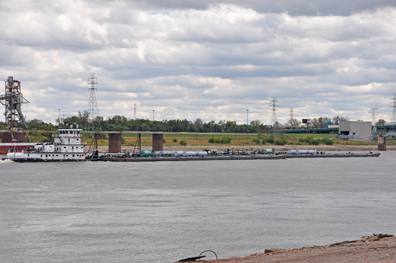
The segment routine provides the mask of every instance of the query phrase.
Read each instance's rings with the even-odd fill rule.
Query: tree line
[[[198,118],[194,121],[182,120],[178,119],[174,120],[170,120],[154,121],[146,119],[130,119],[121,115],[116,115],[111,118],[105,119],[99,116],[92,122],[89,117],[89,113],[86,111],[79,112],[77,116],[56,119],[56,124],[46,123],[42,120],[38,119],[34,119],[27,122],[28,126],[31,131],[38,130],[55,130],[60,127],[65,128],[71,125],[77,125],[85,131],[99,130],[108,131],[132,131],[155,132],[195,132],[218,133],[269,133],[281,129],[302,129],[307,126],[296,119],[291,119],[283,124],[276,122],[273,126],[264,124],[258,120],[252,120],[249,125],[245,124],[240,125],[230,122],[223,121],[215,122],[216,121],[205,122]],[[313,128],[325,128],[328,123],[338,124],[340,120],[349,120],[349,117],[335,116],[333,118],[327,117],[312,118],[310,126]],[[376,125],[384,125],[385,121],[381,118]],[[5,129],[5,123],[0,121],[0,129]]]

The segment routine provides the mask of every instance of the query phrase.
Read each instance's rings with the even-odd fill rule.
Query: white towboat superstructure
[[[7,158],[14,161],[23,162],[60,161],[85,161],[86,156],[86,152],[84,150],[84,145],[81,141],[82,135],[82,129],[74,128],[68,129],[58,129],[59,135],[54,138],[54,142],[50,143],[38,143],[32,148],[26,150],[18,149],[19,150],[10,149],[9,153],[7,154]]]

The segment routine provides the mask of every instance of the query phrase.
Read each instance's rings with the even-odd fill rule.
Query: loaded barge
[[[339,152],[331,153],[321,152],[314,150],[290,150],[288,151],[287,152],[287,158],[342,158],[363,157],[379,157],[381,153],[369,151],[371,152]]]
[[[379,157],[380,153],[367,152],[361,153],[348,152],[344,153],[331,153],[319,152],[315,150],[290,150],[286,152],[277,152],[273,149],[256,150],[252,150],[246,151],[231,151],[227,150],[221,151],[213,150],[197,151],[199,152],[185,151],[140,151],[136,153],[131,153],[126,151],[122,154],[112,155],[108,154],[93,160],[100,161],[123,162],[148,162],[171,161],[200,161],[223,160],[235,161],[238,160],[268,160],[294,158],[333,158],[368,157]]]

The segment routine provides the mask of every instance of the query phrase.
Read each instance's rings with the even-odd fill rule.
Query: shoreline
[[[219,150],[230,149],[236,150],[259,149],[270,149],[274,148],[276,151],[299,150],[314,150],[327,152],[330,151],[373,151],[378,152],[378,146],[376,145],[317,145],[281,145],[283,146],[275,145],[246,146],[221,145],[197,146],[188,146],[163,146],[163,151],[202,151],[205,149],[215,149]],[[104,153],[108,152],[108,146],[99,146],[99,152]],[[122,146],[122,151],[133,151],[134,146]],[[396,146],[392,145],[393,146],[387,146],[387,151],[396,151]],[[142,150],[151,150],[153,146],[142,146]],[[89,147],[85,149],[88,150]]]
[[[396,236],[385,234],[373,234],[373,236],[363,236],[360,240],[346,241],[328,245],[307,247],[292,249],[281,249],[275,248],[269,249],[265,249],[264,253],[259,253],[244,257],[234,257],[226,259],[210,260],[202,260],[199,262],[212,263],[255,263],[278,262],[302,262],[311,263],[334,262],[342,263],[357,262],[396,262]]]

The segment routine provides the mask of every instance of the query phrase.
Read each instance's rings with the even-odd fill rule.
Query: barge
[[[226,160],[230,161],[245,160],[267,160],[286,159],[288,155],[284,154],[282,155],[239,155],[241,156],[235,155],[211,156],[171,156],[159,157],[155,156],[147,157],[126,157],[122,158],[118,157],[106,157],[102,158],[102,161],[121,162],[149,162],[172,161],[209,161]]]
[[[287,152],[287,158],[344,158],[365,157],[379,157],[381,153],[369,151],[371,152],[335,152],[331,153],[321,152],[314,150],[290,150],[288,151]]]

